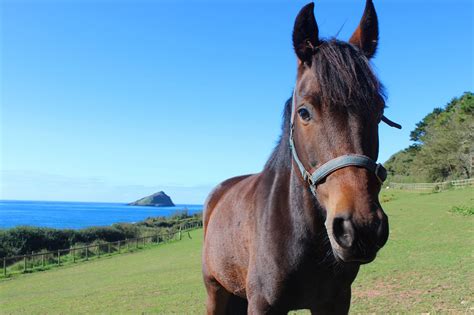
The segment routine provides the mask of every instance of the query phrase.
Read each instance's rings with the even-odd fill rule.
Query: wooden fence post
[[[24,268],[23,272],[26,272],[27,266],[27,257],[25,254],[24,259]]]
[[[136,245],[136,249],[138,249],[138,238],[135,239]]]
[[[118,244],[118,252],[120,255],[121,251],[121,242],[119,239]]]
[[[87,246],[85,247],[86,251],[86,256],[85,260],[88,260],[88,256],[89,252],[88,254],[88,248],[90,247]]]
[[[5,277],[7,275],[6,262],[6,257],[4,257],[3,260],[3,273]]]
[[[100,258],[100,242],[97,246],[98,254],[98,258]]]
[[[45,267],[45,257],[43,252],[42,257],[42,267]]]
[[[75,263],[76,262],[75,249],[73,246],[72,251],[73,259],[73,263]]]
[[[59,249],[57,253],[58,254],[57,263],[59,267],[60,264],[60,251]]]
[[[109,241],[108,246],[108,253],[110,256],[111,250],[111,245]]]

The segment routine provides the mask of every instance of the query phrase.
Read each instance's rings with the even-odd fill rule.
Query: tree
[[[440,181],[458,178],[468,178],[472,176],[470,168],[471,155],[474,150],[474,93],[466,92],[459,98],[455,98],[443,108],[436,108],[419,122],[411,133],[409,138],[416,143],[406,149],[395,154],[386,162],[385,166],[392,177],[421,178],[430,181]]]

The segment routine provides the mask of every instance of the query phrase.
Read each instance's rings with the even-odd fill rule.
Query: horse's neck
[[[291,103],[289,100],[286,105],[285,114],[285,124],[283,130],[283,134],[279,141],[279,143],[264,167],[263,173],[266,178],[265,183],[273,181],[273,185],[269,187],[273,192],[276,188],[277,194],[281,197],[271,196],[276,199],[282,199],[281,194],[286,195],[287,201],[279,206],[284,207],[289,209],[269,209],[272,211],[289,211],[284,217],[289,217],[298,228],[313,233],[321,234],[321,228],[324,228],[324,222],[318,202],[304,182],[298,169],[294,164],[289,145],[289,124],[291,108]]]
[[[318,204],[308,188],[301,179],[300,175],[295,169],[289,168],[282,168],[265,171],[262,183],[273,183],[266,188],[270,190],[265,203],[267,212],[264,216],[265,231],[272,231],[266,235],[280,246],[280,251],[277,251],[278,255],[285,255],[288,259],[293,260],[293,265],[298,265],[307,259],[323,259],[320,257],[326,257],[328,250],[327,234],[324,225],[324,219],[321,214]]]
[[[321,212],[321,208],[318,201],[313,195],[306,184],[302,181],[301,175],[296,167],[292,167],[291,171],[289,194],[291,209],[295,223],[300,224],[306,230],[315,237],[319,236],[324,228],[324,218]]]
[[[324,218],[321,213],[321,209],[318,202],[302,179],[298,169],[294,166],[289,168],[282,168],[277,171],[275,179],[286,179],[285,185],[289,185],[280,193],[286,193],[288,200],[288,209],[284,210],[288,212],[288,216],[297,230],[304,231],[310,238],[314,233],[313,238],[321,234],[321,229],[324,229]]]

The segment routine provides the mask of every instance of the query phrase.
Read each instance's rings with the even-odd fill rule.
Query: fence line
[[[101,242],[84,246],[45,252],[35,253],[27,255],[12,256],[3,258],[3,276],[5,277],[9,274],[21,272],[25,273],[36,268],[42,268],[53,265],[61,265],[67,261],[61,261],[61,255],[74,263],[80,260],[86,261],[95,256],[99,259],[103,254],[110,255],[114,253],[121,254],[125,247],[129,253],[134,248],[139,250],[140,242],[143,248],[147,244],[158,244],[167,242],[176,239],[181,240],[185,232],[190,237],[189,231],[202,227],[202,222],[200,222],[186,223],[181,226],[179,230],[166,233],[158,233],[148,236],[122,240],[111,242]],[[7,269],[14,266],[23,260],[23,265],[16,265],[17,271],[7,272]],[[73,257],[65,257],[67,255]]]
[[[389,188],[409,190],[443,190],[451,188],[458,188],[465,187],[474,186],[474,178],[467,179],[457,180],[434,183],[399,183],[389,182]]]

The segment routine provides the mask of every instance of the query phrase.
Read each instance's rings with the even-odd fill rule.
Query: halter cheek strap
[[[387,176],[387,172],[383,165],[364,155],[352,154],[342,155],[330,160],[314,170],[308,171],[304,166],[298,156],[294,142],[294,123],[296,108],[296,89],[293,93],[292,104],[292,110],[290,124],[290,133],[289,142],[291,151],[295,162],[302,175],[303,179],[309,183],[312,192],[316,195],[316,187],[328,176],[337,170],[350,166],[361,167],[365,168],[371,172],[376,176],[380,183],[384,182]]]

